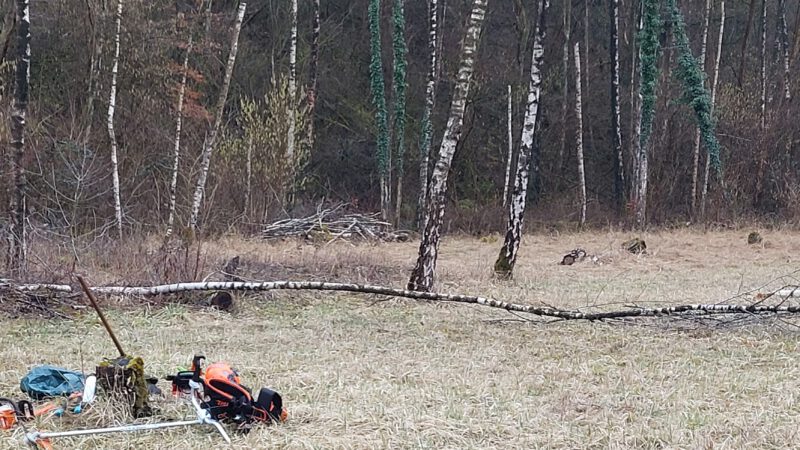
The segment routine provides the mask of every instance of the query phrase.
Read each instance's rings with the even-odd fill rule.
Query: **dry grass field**
[[[249,387],[271,386],[283,394],[291,419],[284,425],[257,427],[246,435],[234,435],[231,448],[380,448],[739,449],[800,447],[800,334],[791,320],[755,320],[727,325],[667,318],[608,323],[552,322],[472,305],[434,303],[331,293],[275,292],[238,297],[236,312],[226,313],[196,306],[188,296],[179,302],[105,299],[106,312],[129,352],[144,357],[148,373],[164,377],[198,353],[234,364]],[[708,233],[682,230],[645,234],[649,255],[636,256],[619,251],[619,244],[631,235],[617,232],[527,236],[513,282],[493,281],[490,271],[500,244],[497,238],[446,237],[441,249],[438,290],[485,295],[515,302],[573,308],[619,308],[626,304],[714,303],[766,284],[765,291],[793,281],[773,279],[800,269],[800,233],[764,231],[765,243],[748,247],[745,230]],[[240,254],[244,276],[253,279],[306,279],[403,285],[414,260],[416,243],[370,244],[245,241],[231,236],[202,245],[200,277],[219,269],[227,258]],[[18,382],[32,365],[47,363],[89,371],[100,358],[116,353],[90,309],[71,313],[75,320],[40,319],[28,314],[9,314],[0,320],[0,395],[19,397]],[[188,449],[227,448],[212,429],[196,426],[169,431],[54,440],[56,448],[107,449]],[[78,267],[96,284],[158,281],[146,241],[118,250],[87,249]],[[35,426],[45,431],[127,423],[130,416],[101,399],[89,413],[60,419],[40,420]],[[70,257],[68,249],[54,249],[35,265],[42,276],[57,279]],[[153,401],[162,412],[152,422],[191,417],[191,407],[167,398]],[[577,246],[599,256],[601,264],[557,265],[562,255]],[[22,448],[22,429],[0,434],[0,447]]]

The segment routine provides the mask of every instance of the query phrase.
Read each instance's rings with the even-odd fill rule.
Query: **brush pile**
[[[379,213],[363,214],[348,211],[347,204],[342,203],[326,209],[321,207],[317,209],[317,213],[301,218],[295,218],[283,219],[264,226],[262,230],[262,238],[269,239],[299,237],[315,241],[331,242],[338,239],[353,240],[363,240],[393,242],[403,242],[409,239],[409,233],[405,231],[394,230],[392,224],[381,220]]]

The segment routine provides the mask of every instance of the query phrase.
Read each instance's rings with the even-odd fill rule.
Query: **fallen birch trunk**
[[[274,281],[270,282],[191,282],[149,286],[109,286],[92,288],[93,293],[111,295],[146,296],[155,296],[197,291],[247,291],[294,290],[339,291],[367,294],[374,294],[423,300],[475,304],[509,311],[565,320],[596,320],[677,315],[695,312],[709,314],[751,314],[800,313],[800,305],[765,305],[758,302],[749,305],[739,304],[688,304],[665,307],[649,308],[632,306],[622,310],[599,312],[584,312],[573,310],[565,310],[547,306],[524,305],[480,296],[413,291],[382,286],[348,283],[297,281]],[[67,293],[80,292],[70,285],[50,284],[16,284],[5,282],[0,284],[0,289],[13,289],[26,292],[47,290],[55,292]],[[800,287],[788,286],[761,298],[772,296],[785,297],[800,297]]]

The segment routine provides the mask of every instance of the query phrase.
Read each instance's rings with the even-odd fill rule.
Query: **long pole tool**
[[[114,343],[121,357],[125,357],[126,355],[120,343],[101,310],[95,298],[87,284],[81,276],[76,276],[79,282],[90,303],[97,313],[104,327]]]

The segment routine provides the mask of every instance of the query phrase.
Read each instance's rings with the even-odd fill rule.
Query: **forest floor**
[[[107,316],[130,353],[144,357],[147,373],[162,377],[187,364],[195,352],[233,364],[249,387],[270,386],[282,394],[290,413],[287,424],[257,427],[246,435],[234,434],[232,448],[648,448],[800,448],[800,392],[795,393],[800,375],[800,331],[790,320],[766,319],[724,324],[663,318],[608,323],[552,322],[473,305],[447,304],[317,292],[273,292],[238,297],[235,312],[229,313],[196,306],[193,299],[145,301],[104,299]],[[619,308],[626,304],[714,303],[752,289],[770,290],[792,282],[791,276],[775,280],[800,269],[800,233],[764,231],[765,243],[748,247],[746,231],[704,232],[682,230],[644,234],[649,254],[637,256],[620,251],[618,245],[632,235],[618,232],[526,236],[513,282],[493,281],[490,271],[501,242],[498,237],[446,237],[441,248],[438,291],[485,295],[515,302],[573,308]],[[403,286],[414,261],[417,243],[323,245],[296,241],[268,242],[228,237],[205,243],[199,258],[201,278],[222,266],[227,258],[240,255],[245,278],[350,281]],[[0,319],[0,395],[19,397],[19,379],[34,365],[46,363],[89,372],[101,358],[116,353],[91,310],[68,311],[73,319],[43,319],[22,310]],[[228,448],[211,428],[196,426],[166,431],[53,440],[56,448],[149,449]],[[82,249],[80,266],[94,284],[156,281],[148,242],[140,241],[123,250]],[[36,428],[51,431],[128,423],[130,414],[102,398],[88,413],[38,421]],[[191,407],[167,397],[153,401],[162,414],[151,421],[191,418]],[[58,268],[69,264],[70,249],[54,250],[36,263],[39,271],[57,278]],[[557,265],[563,255],[578,246],[600,257],[600,264]],[[22,429],[0,433],[0,448],[21,448]]]

